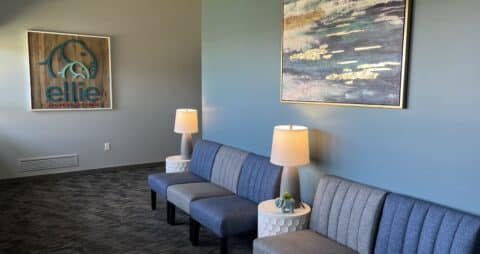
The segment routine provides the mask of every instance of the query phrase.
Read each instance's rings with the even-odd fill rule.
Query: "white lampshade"
[[[271,162],[277,165],[289,167],[294,167],[304,165],[310,163],[308,132],[308,128],[303,126],[281,125],[279,126],[275,126],[273,136],[271,155]]]
[[[184,133],[194,133],[198,132],[198,123],[197,110],[193,109],[177,109],[176,112],[175,123],[174,132],[183,134]]]

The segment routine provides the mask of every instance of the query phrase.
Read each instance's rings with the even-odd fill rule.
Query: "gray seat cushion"
[[[205,198],[224,196],[235,195],[231,191],[214,184],[207,182],[201,182],[197,183],[187,184],[182,184],[170,186],[167,190],[167,196],[169,201],[182,210],[190,215],[190,203],[195,200]]]
[[[305,253],[328,254],[353,254],[358,253],[353,250],[310,230],[302,230],[304,231],[299,231],[275,236],[255,239],[253,246],[253,254],[294,254]]]
[[[337,177],[333,176],[325,176],[320,179],[314,201],[312,211],[310,223],[310,229],[319,233],[362,254],[369,254],[373,252],[375,236],[386,193],[385,191]]]

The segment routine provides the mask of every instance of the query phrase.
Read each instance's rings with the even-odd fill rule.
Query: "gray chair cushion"
[[[170,186],[167,190],[167,196],[169,201],[190,215],[190,203],[195,200],[205,198],[222,196],[235,195],[228,190],[214,184],[207,182],[200,182],[202,183],[182,184]]]
[[[362,254],[370,254],[373,250],[375,237],[380,215],[383,205],[386,193],[385,191],[349,181],[335,176],[325,176],[320,179],[317,189],[313,205],[310,226],[311,229],[336,241]]]
[[[244,161],[248,154],[247,152],[241,150],[226,146],[222,146],[218,151],[213,165],[212,172],[211,182],[221,186],[235,193],[237,192],[237,185],[242,165]]]
[[[389,194],[386,199],[376,243],[375,250],[375,254],[381,254],[385,253],[392,254],[426,253],[439,254],[476,254],[480,253],[480,218],[472,215],[427,202],[396,194]]]
[[[327,238],[310,230],[299,231],[275,236],[256,239],[253,244],[253,254],[294,254],[305,253],[328,254],[355,254],[356,252],[351,249],[339,244],[334,241]]]

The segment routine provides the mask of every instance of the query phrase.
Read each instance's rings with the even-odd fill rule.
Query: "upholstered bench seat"
[[[169,186],[188,183],[209,181],[210,177],[211,171],[217,152],[221,146],[220,144],[211,141],[201,140],[195,146],[189,168],[189,172],[171,173],[165,173],[153,174],[148,176],[148,182],[151,189],[155,194],[160,195],[163,199],[167,199],[167,190]],[[155,200],[152,194],[152,205]]]
[[[385,191],[332,176],[324,176],[319,182],[312,211],[310,223],[310,230],[257,239],[254,242],[254,254],[326,253],[345,254],[357,253],[362,254],[421,254],[425,253],[436,254],[480,254],[480,218],[476,216],[428,202],[393,193],[386,194]]]
[[[212,231],[221,238],[221,249],[224,254],[227,249],[227,238],[237,234],[256,231],[257,225],[257,204],[265,200],[278,197],[282,167],[271,164],[269,158],[213,142],[201,140],[195,146],[189,166],[189,172],[173,174],[156,174],[148,176],[148,181],[151,188],[151,195],[152,209],[155,210],[157,193],[167,200],[166,207],[167,223],[175,226],[175,211],[177,207],[190,215],[190,240],[194,245],[198,243],[200,225]]]
[[[354,182],[334,176],[325,176],[320,179],[315,196],[310,221],[310,231],[296,234],[278,235],[271,238],[259,239],[255,239],[254,250],[254,254],[268,253],[273,254],[308,253],[348,253],[371,254],[374,246],[377,227],[385,198],[386,192],[380,189]],[[314,252],[308,251],[302,252],[289,248],[285,249],[288,244],[301,246],[304,242],[301,236],[307,236],[308,242],[310,246],[303,247],[316,250]],[[316,237],[311,235],[316,233]]]
[[[221,237],[228,236],[250,231],[256,230],[257,226],[257,204],[249,200],[235,196],[228,196],[224,197],[221,197],[197,200],[191,203],[190,210],[190,214],[193,219],[202,223],[202,225],[208,228]]]
[[[197,182],[205,182],[206,180],[196,175],[189,172],[181,172],[177,173],[163,173],[153,174],[148,176],[148,183],[151,189],[154,191],[164,199],[167,199],[167,190],[170,186],[180,184],[192,183]]]
[[[305,253],[328,254],[354,254],[358,253],[349,248],[339,244],[334,241],[315,232],[310,230],[305,230],[289,233],[274,236],[256,239],[254,243],[255,254],[291,253]]]
[[[236,196],[229,196],[195,200],[190,203],[190,239],[193,245],[198,244],[199,228],[202,226],[210,230],[221,238],[221,253],[226,253],[228,238],[238,234],[256,231],[257,225],[258,203],[268,199],[278,197],[282,168],[271,164],[269,158],[250,153],[244,159],[239,170],[238,166],[232,167],[235,164],[223,163],[222,168],[229,168],[228,173],[222,175],[234,177],[234,181],[217,181],[213,174],[212,182],[222,186],[230,190],[235,191]]]
[[[224,188],[212,183],[208,182],[197,182],[199,183],[180,184],[172,186],[168,188],[167,193],[168,201],[188,214],[190,213],[190,203],[195,200],[209,198],[213,197],[228,196],[235,195],[234,193]]]
[[[248,154],[247,152],[228,146],[221,146],[218,150],[212,166],[210,182],[207,182],[195,184],[187,184],[175,185],[168,188],[167,195],[167,199],[169,203],[189,214],[190,210],[190,203],[195,200],[200,199],[214,197],[234,195],[236,194],[238,181],[243,163]]]
[[[186,172],[172,173],[163,173],[153,174],[148,176],[148,181],[151,191],[151,202],[152,210],[156,210],[156,200],[158,194],[163,200],[168,200],[168,192],[169,187],[180,184],[183,184],[209,181],[210,179],[211,172],[216,155],[221,146],[220,144],[214,142],[203,140],[199,140],[195,146],[189,166],[188,171]],[[175,220],[175,207],[167,201],[167,222],[172,225]]]

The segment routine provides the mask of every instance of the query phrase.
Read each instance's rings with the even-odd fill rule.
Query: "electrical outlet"
[[[111,151],[111,144],[107,142],[108,143],[104,143],[104,150],[107,151]]]

